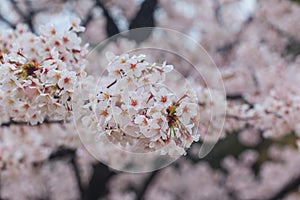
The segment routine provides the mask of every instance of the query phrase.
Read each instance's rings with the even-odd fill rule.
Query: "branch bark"
[[[43,165],[48,162],[66,159],[69,159],[69,162],[74,172],[74,174],[78,188],[80,196],[80,199],[83,199],[84,194],[85,190],[81,179],[79,167],[76,158],[76,149],[69,148],[65,147],[62,147],[58,149],[49,156],[48,160],[36,163],[33,163],[34,166],[39,166]]]
[[[155,170],[157,171],[152,172],[146,180],[145,183],[138,194],[137,195],[136,200],[143,200],[145,195],[146,194],[148,189],[151,184],[155,179],[155,177],[159,174],[159,170]]]
[[[290,182],[287,184],[280,190],[269,198],[265,200],[277,200],[282,199],[292,192],[297,190],[299,188],[300,184],[300,174],[299,176],[295,178]]]
[[[81,199],[83,199],[84,193],[85,192],[81,178],[80,173],[80,172],[77,161],[76,160],[76,153],[74,153],[71,158],[70,163],[73,169],[75,176],[78,188],[80,193]]]
[[[62,124],[67,123],[70,121],[60,120],[51,120],[45,119],[42,124],[39,123],[35,125],[30,125],[30,123],[21,121],[15,121],[11,119],[9,122],[7,122],[0,124],[0,128],[3,127],[9,127],[14,125],[19,126],[39,126],[45,124]]]
[[[14,9],[17,13],[24,21],[28,26],[30,30],[34,33],[35,33],[34,27],[33,24],[33,19],[36,13],[33,9],[32,10],[31,3],[28,1],[26,1],[27,11],[28,9],[28,14],[25,14],[21,9],[18,4],[15,0],[10,0],[11,3]]]
[[[0,13],[0,20],[7,24],[8,25],[12,28],[15,29],[16,27],[17,26],[8,20]]]
[[[88,12],[84,19],[83,19],[81,24],[83,25],[81,26],[87,27],[88,27],[88,26],[93,19],[93,10],[97,3],[95,2],[91,7]]]
[[[117,172],[112,171],[105,165],[101,163],[96,163],[98,164],[93,165],[93,173],[89,183],[85,191],[84,198],[82,199],[87,200],[96,200],[104,198],[108,193],[109,192],[108,188],[108,184],[111,179],[116,173]]]

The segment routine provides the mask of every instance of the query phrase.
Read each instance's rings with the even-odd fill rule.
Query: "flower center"
[[[26,78],[28,76],[36,76],[35,71],[38,70],[38,63],[36,62],[30,62],[25,64],[24,63],[23,68]]]

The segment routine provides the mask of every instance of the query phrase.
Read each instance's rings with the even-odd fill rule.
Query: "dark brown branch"
[[[214,12],[215,18],[218,24],[223,25],[223,21],[221,11],[221,5],[219,1],[220,0],[213,0],[214,5],[215,9],[214,7]]]
[[[218,48],[217,47],[217,52],[221,54],[222,55],[229,54],[240,42],[240,40],[238,39],[236,40],[235,40],[232,42],[227,43],[222,46]]]
[[[81,25],[85,27],[87,27],[89,24],[93,19],[93,12],[92,12],[94,8],[96,5],[96,3],[94,3],[89,10],[86,16],[85,15],[85,19],[83,19]]]
[[[28,14],[25,19],[25,20],[29,27],[32,32],[35,33],[33,22],[33,20],[37,12],[32,9],[32,2],[28,0],[26,0],[25,3],[26,3],[26,7]]]
[[[81,199],[83,199],[84,193],[84,189],[80,174],[80,172],[77,161],[76,160],[76,153],[74,153],[71,158],[70,163],[73,169],[75,176],[77,185],[80,192]]]
[[[37,125],[32,125],[28,122],[19,121],[15,121],[11,119],[9,122],[7,122],[0,124],[0,128],[3,127],[17,126],[39,126],[45,124],[60,124],[69,123],[69,121],[63,120],[50,120],[46,119],[41,123],[35,124]]]
[[[0,192],[0,200],[3,200],[1,193],[1,189]],[[1,173],[0,175],[0,190],[1,188]]]
[[[107,187],[111,177],[116,174],[116,173],[112,171],[106,166],[100,163],[94,165],[94,173],[91,178],[88,187],[84,187],[84,185],[81,179],[80,172],[77,161],[76,160],[76,149],[74,149],[66,147],[60,147],[49,156],[48,159],[40,162],[33,163],[33,167],[38,167],[47,164],[48,162],[65,160],[69,162],[70,162],[71,165],[73,169],[75,177],[78,187],[81,196],[80,199],[95,200],[100,199],[98,198],[103,197],[108,193],[108,189]]]
[[[57,149],[57,150],[50,154],[50,155],[48,159],[49,160],[51,161],[56,160],[68,158],[70,158],[74,157],[75,153],[76,153],[76,149],[73,149],[65,147],[61,147]]]
[[[91,178],[84,195],[84,200],[95,200],[102,199],[107,195],[109,191],[108,188],[108,184],[111,179],[116,173],[117,172],[112,171],[105,165],[101,163],[98,163],[93,165],[93,173]]]
[[[285,53],[290,54],[292,54],[293,61],[300,53],[300,43],[299,39],[298,39],[289,33],[277,27],[273,24],[270,22],[266,22],[267,26],[271,29],[273,30],[282,37],[287,38],[288,42],[285,48],[287,52]]]
[[[17,26],[8,20],[0,13],[0,20],[7,24],[8,25],[12,28],[15,29],[16,27]]]
[[[31,2],[29,1],[24,2],[26,3],[27,11],[28,9],[28,14],[25,14],[21,9],[18,4],[15,0],[10,0],[11,3],[14,9],[21,18],[23,18],[24,22],[28,25],[29,28],[34,34],[35,32],[33,24],[33,19],[36,13],[36,11],[35,13],[31,6]]]
[[[221,183],[221,187],[223,186],[225,189],[228,197],[232,200],[239,200],[239,197],[238,199],[236,191],[227,186],[225,182],[226,182],[226,178],[224,181],[224,182]]]
[[[282,199],[292,192],[296,191],[299,188],[300,184],[300,176],[298,176],[286,185],[280,190],[272,196],[269,198],[265,200],[275,200]]]
[[[75,154],[76,150],[74,149],[63,147],[59,147],[58,149],[51,153],[49,157],[45,160],[32,163],[33,167],[36,167],[41,166],[45,164],[49,161],[55,161],[63,159],[65,159],[69,158],[69,159]]]
[[[18,3],[14,0],[10,0],[11,3],[14,9],[18,14],[19,15],[24,18],[27,16],[23,13],[23,12],[18,5]]]
[[[108,89],[113,86],[113,85],[117,83],[117,78],[116,80],[107,86],[107,90]]]
[[[240,40],[242,35],[246,29],[253,20],[253,16],[249,16],[243,23],[241,26],[240,30],[236,33],[236,39],[233,41],[231,41],[218,48],[217,47],[217,52],[221,54],[222,55],[229,55],[235,48],[237,46],[240,44]],[[223,18],[222,10],[221,6],[218,1],[215,2],[216,6],[216,10],[215,13],[217,21],[218,21],[221,26],[223,25],[223,21],[222,16]]]
[[[138,43],[140,43],[146,40],[152,34],[153,28],[151,28],[156,26],[154,15],[154,13],[158,6],[158,0],[144,0],[140,7],[139,11],[136,14],[130,22],[129,26],[129,30],[134,29],[147,27],[151,27],[147,29],[143,29],[142,34],[140,33],[130,32],[127,36],[127,38],[135,41]]]
[[[277,27],[273,24],[270,22],[266,22],[266,24],[269,28],[273,30],[282,37],[288,38],[289,40],[296,41],[296,38],[283,30]]]
[[[238,94],[234,94],[228,95],[225,97],[229,100],[239,100],[244,101],[245,99],[243,95],[239,93]]]
[[[75,177],[76,181],[80,194],[80,199],[83,199],[84,193],[85,192],[81,178],[80,173],[80,172],[77,161],[76,160],[76,149],[69,148],[65,147],[61,147],[55,151],[51,154],[47,160],[35,163],[33,163],[33,166],[37,167],[38,166],[44,165],[48,161],[54,161],[66,159],[69,160],[69,161],[74,172]]]
[[[101,0],[96,0],[96,6],[100,7],[102,9],[104,17],[106,18],[106,30],[107,36],[108,38],[118,34],[120,33],[120,31],[111,15],[108,10],[104,5]]]
[[[144,197],[147,192],[148,189],[151,184],[155,179],[155,177],[159,174],[159,170],[155,170],[157,171],[153,171],[146,180],[143,186],[140,191],[137,195],[136,200],[141,200],[145,199]]]
[[[226,95],[226,99],[229,101],[240,101],[244,103],[249,105],[251,109],[254,105],[247,100],[244,96],[244,95],[240,93],[235,93],[237,94],[228,94]]]
[[[228,114],[227,113],[226,118],[230,119],[234,119],[238,121],[243,121],[254,120],[258,118],[256,117],[242,117],[234,115],[230,115]]]

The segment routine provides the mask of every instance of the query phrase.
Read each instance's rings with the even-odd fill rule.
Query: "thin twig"
[[[256,93],[259,94],[260,93],[259,88],[260,88],[260,84],[256,73],[253,67],[250,67],[249,70],[254,84],[256,89]]]
[[[106,87],[108,89],[113,86],[113,85],[117,83],[117,78],[115,81],[110,84]]]
[[[224,116],[229,119],[234,119],[238,121],[245,121],[254,120],[258,118],[256,116],[250,117],[242,117],[234,115],[230,115],[228,114]]]
[[[214,0],[213,2],[214,4],[214,8],[215,6],[214,11],[216,12],[214,12],[217,23],[220,23],[218,24],[223,25],[223,21],[221,11],[221,5],[219,0]]]
[[[19,121],[15,121],[11,119],[9,122],[7,122],[0,124],[0,128],[3,127],[9,127],[14,125],[19,126],[39,126],[45,124],[62,124],[67,123],[70,121],[62,120],[50,120],[46,119],[41,123],[35,124],[37,125],[32,125],[28,122]]]
[[[249,105],[251,109],[254,105],[247,100],[244,96],[244,95],[240,93],[235,93],[237,94],[228,94],[226,95],[226,99],[229,101],[240,101],[244,103]]]

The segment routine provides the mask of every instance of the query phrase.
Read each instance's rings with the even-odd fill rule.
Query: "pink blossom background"
[[[75,0],[2,0],[0,8],[0,31],[15,27],[20,22],[27,24],[32,32],[39,34],[38,26],[51,22],[59,29],[64,27],[70,17],[79,17],[86,30],[80,34],[83,43],[89,43],[91,48],[96,47],[98,43],[122,31],[134,28],[154,26],[176,30],[189,36],[202,45],[214,61],[221,73],[225,87],[227,108],[226,119],[221,138],[210,153],[200,160],[197,155],[202,142],[194,143],[185,156],[163,169],[148,173],[131,174],[114,170],[99,162],[89,154],[81,142],[73,124],[42,124],[37,126],[19,125],[0,125],[0,199],[62,199],[66,200],[81,199],[89,200],[98,199],[158,199],[175,200],[179,199],[200,200],[223,200],[227,199],[246,200],[273,200],[277,199],[294,200],[300,199],[300,155],[299,151],[300,121],[300,22],[300,2],[288,0],[190,0],[183,1],[171,0],[87,0],[83,1]],[[167,63],[181,66],[181,72],[187,78],[195,78],[185,63],[171,56]],[[138,45],[134,40],[125,40],[110,47],[122,53],[123,50]],[[202,61],[188,46],[184,47],[174,44],[175,51],[184,52],[195,62]],[[101,62],[93,60],[86,70],[90,73],[97,73],[98,67],[105,68],[105,57]],[[115,157],[109,153],[108,157],[122,163],[123,156]],[[152,42],[150,36],[145,35],[142,42]],[[166,41],[162,38],[156,42],[163,44]],[[154,59],[159,57],[153,54]]]

